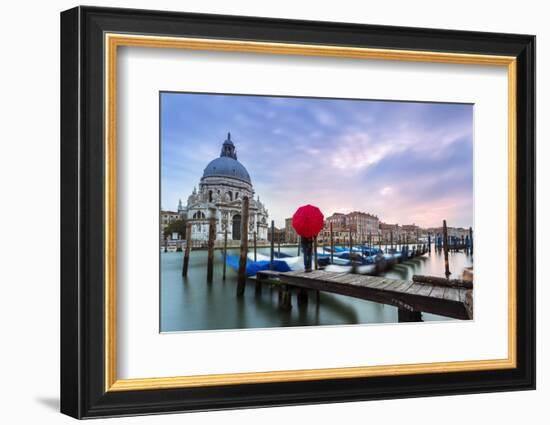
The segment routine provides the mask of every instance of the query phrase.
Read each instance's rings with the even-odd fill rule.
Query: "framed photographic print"
[[[535,387],[535,269],[534,36],[121,9],[78,7],[61,13],[61,159],[62,165],[61,412],[79,418],[530,389]]]

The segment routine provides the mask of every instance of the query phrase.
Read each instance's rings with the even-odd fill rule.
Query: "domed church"
[[[206,166],[199,184],[199,190],[195,187],[192,194],[188,197],[187,204],[184,208],[180,199],[178,207],[178,212],[182,218],[186,218],[192,225],[192,236],[193,240],[207,241],[209,232],[209,219],[213,213],[216,218],[216,240],[223,240],[227,228],[228,241],[241,239],[242,201],[243,197],[249,197],[249,239],[253,238],[253,232],[257,231],[257,240],[267,240],[268,230],[268,211],[258,198],[254,200],[254,191],[249,173],[243,165],[238,161],[235,147],[229,132],[227,138],[223,143],[220,156],[214,159]]]

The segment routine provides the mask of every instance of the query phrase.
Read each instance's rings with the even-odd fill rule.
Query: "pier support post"
[[[301,306],[307,306],[308,302],[308,293],[306,289],[302,288],[300,288],[298,292],[297,297],[298,305]]]
[[[208,248],[207,273],[207,282],[212,284],[213,278],[214,254],[214,247],[216,235],[216,218],[213,210],[210,213],[209,225]]]
[[[249,198],[245,196],[242,201],[242,210],[241,233],[241,239],[240,254],[238,274],[237,296],[241,296],[244,295],[246,282],[246,267],[247,263],[248,243],[249,212]]]
[[[411,322],[422,322],[422,313],[418,311],[414,311],[406,309],[399,308],[398,311],[398,322],[400,323]]]
[[[279,304],[280,309],[284,311],[288,311],[292,309],[291,300],[291,293],[290,288],[289,286],[285,284],[286,285],[282,285],[281,289],[280,298],[280,306]]]
[[[182,272],[182,276],[185,277],[187,276],[189,260],[189,258],[191,247],[192,242],[191,231],[191,223],[187,223],[186,230],[186,244],[183,261]]]
[[[443,220],[443,246],[444,252],[445,270],[445,274],[447,278],[450,276],[449,264],[448,255],[448,240],[447,225],[446,220]]]

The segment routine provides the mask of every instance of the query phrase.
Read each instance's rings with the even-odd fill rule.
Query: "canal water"
[[[306,306],[299,306],[293,293],[292,298],[292,310],[287,312],[278,309],[278,289],[264,283],[261,292],[256,291],[254,283],[247,283],[245,295],[240,298],[236,296],[237,282],[237,273],[227,266],[226,281],[222,280],[223,263],[221,250],[215,250],[214,281],[210,285],[206,281],[207,252],[203,250],[191,251],[187,279],[181,276],[183,253],[179,252],[161,253],[161,281],[160,294],[161,298],[160,325],[161,332],[281,327],[298,326],[397,323],[397,308],[385,305],[335,294],[321,293],[318,306],[312,293]],[[406,262],[401,266],[385,273],[385,276],[398,279],[411,279],[414,274],[421,274],[444,277],[444,261],[443,252],[432,249],[431,253]],[[464,252],[449,253],[451,278],[460,278],[464,268],[472,266],[472,257]],[[445,317],[422,313],[423,321],[453,320]],[[296,256],[296,248],[281,248],[281,252]],[[258,249],[259,253],[269,255],[269,248]],[[228,250],[228,255],[238,255],[239,249]]]

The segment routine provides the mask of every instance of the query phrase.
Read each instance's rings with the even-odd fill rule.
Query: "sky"
[[[375,214],[385,223],[415,224],[425,227],[440,226],[444,218],[452,227],[467,227],[473,225],[473,105],[412,102],[308,98],[177,93],[161,93],[161,208],[176,211],[179,198],[185,204],[194,187],[198,187],[204,169],[211,160],[219,156],[222,144],[229,131],[239,160],[248,170],[256,193],[268,210],[277,227],[284,227],[284,219],[291,216],[300,205],[310,204],[318,206],[326,217],[336,212],[364,211]]]

